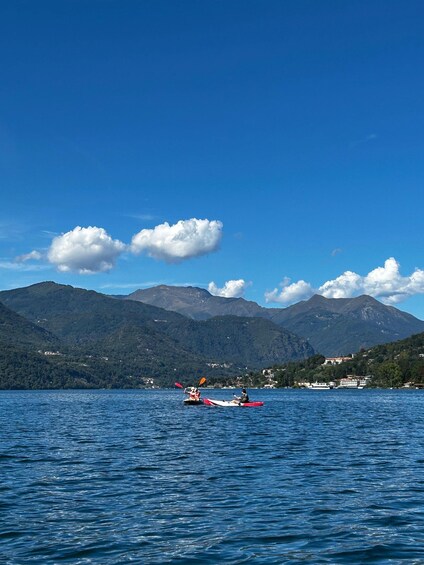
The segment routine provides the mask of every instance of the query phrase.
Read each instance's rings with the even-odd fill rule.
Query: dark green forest
[[[202,376],[208,377],[208,384],[264,386],[268,381],[262,369],[269,368],[278,387],[294,386],[301,381],[335,381],[347,375],[371,376],[370,387],[400,387],[409,382],[421,385],[424,381],[424,332],[400,341],[361,350],[348,361],[337,366],[323,366],[324,356],[316,355],[307,341],[262,318],[222,316],[203,321],[195,321],[176,313],[138,302],[118,300],[98,293],[52,283],[41,283],[28,288],[0,292],[0,389],[81,388],[128,388],[173,386],[175,381],[195,382]]]
[[[41,283],[27,288],[0,292],[0,388],[12,388],[115,387],[172,386],[176,380],[191,381],[205,376],[212,381],[218,381],[223,377],[233,377],[248,367],[253,370],[272,362],[306,358],[314,351],[306,341],[280,328],[268,320],[227,316],[202,322],[191,320],[179,314],[137,302],[119,300],[91,291],[50,283]],[[46,351],[61,354],[45,355]]]
[[[321,355],[315,355],[303,361],[275,365],[269,368],[278,387],[295,387],[300,382],[310,382],[315,381],[326,382],[335,381],[348,376],[371,376],[369,387],[398,388],[410,382],[412,386],[424,387],[424,333],[420,333],[409,338],[392,343],[376,346],[370,349],[360,351],[349,360],[337,365],[323,365],[325,357]],[[261,371],[259,372],[251,372],[243,378],[251,385],[262,386],[268,381]]]

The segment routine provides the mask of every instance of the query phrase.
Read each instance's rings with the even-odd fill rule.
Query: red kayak
[[[264,405],[264,402],[253,402],[241,403],[237,401],[228,401],[216,400],[205,398],[203,400],[204,405],[210,406],[227,407],[259,407]]]

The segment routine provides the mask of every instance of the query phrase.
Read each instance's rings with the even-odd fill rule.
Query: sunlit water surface
[[[424,391],[262,391],[249,391],[252,398],[265,401],[264,408],[222,408],[183,406],[181,390],[169,391],[39,391],[0,392],[0,564],[79,564],[162,563],[188,564],[227,563],[335,563],[424,563]],[[209,397],[230,398],[233,391],[208,391]]]

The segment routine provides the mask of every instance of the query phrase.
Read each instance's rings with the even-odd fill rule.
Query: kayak
[[[188,398],[183,401],[184,405],[202,405],[204,404],[203,400],[200,399],[198,400]]]
[[[231,407],[259,407],[264,405],[264,402],[252,402],[242,403],[231,401],[226,401],[216,400],[205,398],[203,401],[204,404],[208,406]]]

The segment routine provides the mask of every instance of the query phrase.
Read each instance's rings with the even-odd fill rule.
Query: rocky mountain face
[[[363,296],[347,299],[330,299],[315,295],[310,300],[296,304],[282,311],[275,313],[271,319],[277,324],[307,339],[316,350],[327,356],[341,355],[356,352],[363,348],[399,340],[417,333],[424,331],[424,322],[411,315],[390,306],[386,306],[370,296]]]
[[[125,298],[132,300],[137,300],[178,312],[193,319],[205,319],[215,316],[231,315],[240,316],[261,317],[270,320],[279,326],[307,340],[315,351],[327,356],[333,356],[353,353],[363,348],[398,340],[424,331],[424,322],[391,306],[386,306],[368,295],[347,299],[330,299],[317,295],[306,301],[301,302],[286,308],[265,308],[241,298],[235,299],[212,296],[207,290],[190,287],[172,287],[163,285],[158,287],[136,291]]]
[[[256,303],[247,301],[242,298],[224,298],[211,295],[207,290],[195,287],[176,287],[164,285],[160,285],[155,287],[138,290],[123,298],[141,302],[179,313],[195,320],[205,320],[212,317],[229,315],[249,317],[268,317],[266,313],[267,309],[263,308]]]

